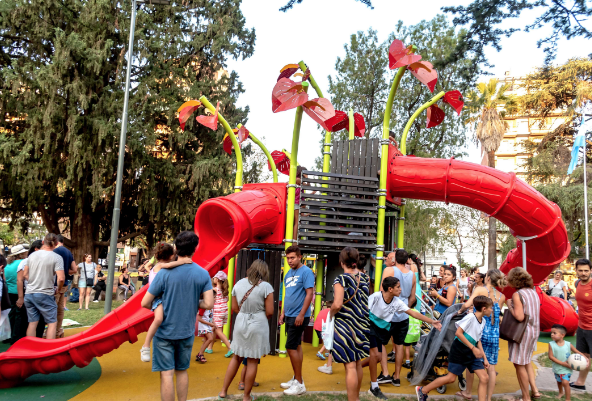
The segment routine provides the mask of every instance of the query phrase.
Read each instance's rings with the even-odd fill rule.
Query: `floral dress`
[[[216,292],[215,301],[213,311],[213,321],[219,329],[226,324],[228,316],[228,303],[229,297],[223,295],[223,291],[217,287]]]

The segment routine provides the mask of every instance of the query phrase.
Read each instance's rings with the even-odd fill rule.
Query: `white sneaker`
[[[322,366],[320,366],[317,368],[318,370],[319,371],[326,374],[330,374],[329,375],[333,373],[332,370],[332,366],[327,366],[326,364]]]
[[[144,362],[150,362],[151,360],[150,348],[148,347],[142,347],[141,350],[141,360]]]
[[[100,301],[96,300],[91,301],[94,303],[98,303]]]
[[[299,383],[298,381],[294,381],[293,385],[288,389],[283,391],[285,395],[301,395],[305,393],[306,393],[306,388],[304,384],[305,383]]]
[[[293,378],[289,380],[289,381],[285,383],[281,383],[280,386],[281,388],[285,389],[289,389],[291,388],[293,384],[297,382],[293,376]]]

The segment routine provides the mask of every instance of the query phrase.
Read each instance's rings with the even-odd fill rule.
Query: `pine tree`
[[[131,8],[130,1],[34,0],[4,0],[0,7],[0,109],[4,117],[0,123],[0,214],[13,219],[38,213],[50,232],[69,232],[72,239],[65,244],[72,248],[78,261],[84,253],[97,254],[98,247],[107,246],[111,224],[126,64]],[[164,6],[143,5],[138,8],[130,100],[128,137],[124,170],[120,230],[120,241],[144,234],[150,244],[168,234],[191,228],[197,207],[207,198],[226,194],[231,190],[233,163],[222,149],[223,129],[213,132],[191,120],[183,132],[179,126],[175,111],[184,101],[205,95],[213,102],[221,101],[220,111],[231,124],[244,123],[248,110],[235,107],[237,96],[244,91],[235,72],[225,73],[227,57],[249,57],[254,50],[255,32],[246,28],[239,0],[219,2],[196,0]]]

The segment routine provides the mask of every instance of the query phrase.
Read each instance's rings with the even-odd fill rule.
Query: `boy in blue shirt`
[[[479,380],[478,394],[479,400],[485,400],[487,393],[487,386],[489,378],[485,369],[488,368],[489,364],[485,355],[480,341],[485,323],[483,316],[491,316],[493,309],[493,303],[491,299],[485,296],[478,296],[474,298],[473,304],[475,309],[475,314],[467,314],[463,319],[456,323],[456,336],[451,347],[448,359],[448,374],[438,378],[425,386],[416,386],[416,392],[418,401],[427,401],[429,392],[443,385],[448,384],[453,382],[467,369],[478,376]]]
[[[556,324],[552,326],[551,333],[551,338],[554,340],[549,343],[548,355],[552,363],[552,368],[558,387],[558,397],[561,398],[565,393],[566,401],[571,401],[571,392],[570,381],[572,370],[567,361],[572,352],[582,355],[570,342],[563,340],[568,330],[562,325]]]

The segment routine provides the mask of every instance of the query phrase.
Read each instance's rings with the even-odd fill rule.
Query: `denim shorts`
[[[40,319],[42,315],[45,321],[48,324],[57,322],[57,304],[54,296],[38,293],[34,293],[32,294],[25,294],[24,301],[24,306],[26,307],[28,319],[29,322],[38,322]]]
[[[480,358],[481,359],[475,359],[470,362],[466,363],[454,363],[449,361],[448,366],[448,372],[458,376],[462,375],[466,368],[471,373],[477,370],[484,370],[484,360]]]
[[[153,311],[155,311],[158,306],[162,304],[162,298],[160,297],[156,298],[153,301],[151,309]]]
[[[554,373],[555,378],[558,383],[561,383],[562,379],[567,381],[569,382],[571,378],[571,373],[567,373],[561,374]]]
[[[152,371],[155,372],[175,370],[179,371],[183,371],[188,369],[190,365],[192,349],[194,339],[193,335],[185,339],[173,340],[162,339],[155,336],[153,339],[153,352]]]

